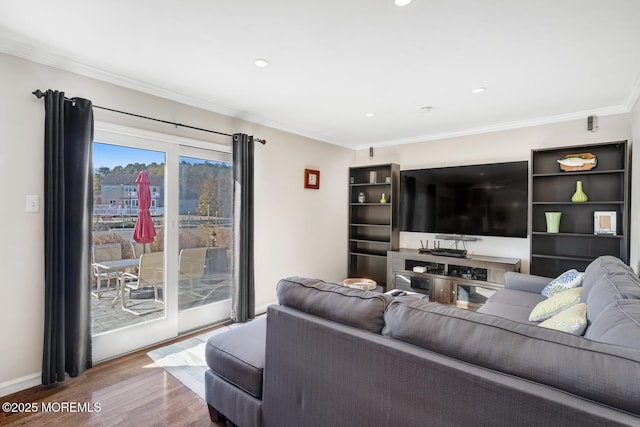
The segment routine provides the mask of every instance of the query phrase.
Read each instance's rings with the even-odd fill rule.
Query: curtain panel
[[[91,101],[79,98],[65,99],[64,92],[48,90],[45,94],[45,188],[44,192],[45,250],[45,315],[42,372],[42,384],[48,385],[65,379],[65,372],[73,378],[92,366],[90,315],[90,293],[89,284],[90,272],[91,218],[93,195],[92,147],[94,126],[92,105]]]
[[[231,319],[236,322],[244,322],[255,317],[254,257],[254,243],[253,239],[254,223],[254,138],[245,134],[233,134],[233,140],[234,212],[233,216],[234,256],[234,272],[232,296],[232,306]]]

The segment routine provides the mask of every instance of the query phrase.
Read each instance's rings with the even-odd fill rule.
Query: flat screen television
[[[527,237],[528,191],[528,161],[511,162],[412,170],[403,170],[400,174],[400,231],[469,235],[515,237]]]

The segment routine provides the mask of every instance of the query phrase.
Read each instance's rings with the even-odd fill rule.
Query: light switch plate
[[[25,201],[25,211],[28,213],[38,213],[40,210],[40,199],[39,195],[27,195]]]

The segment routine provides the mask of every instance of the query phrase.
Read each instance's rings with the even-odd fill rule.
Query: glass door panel
[[[179,329],[183,331],[196,328],[229,318],[232,277],[233,242],[232,231],[233,175],[230,154],[197,149],[190,147],[181,147],[181,155],[179,159],[179,223],[178,227],[179,265],[178,295]]]
[[[163,239],[165,227],[164,204],[164,176],[166,160],[164,152],[95,142],[94,147],[94,190],[92,236],[92,273],[91,277],[92,335],[96,335],[142,322],[163,317],[165,313],[164,296],[164,252]],[[144,209],[140,209],[139,201],[142,197],[147,197],[150,206],[146,218],[152,221],[147,227],[155,230],[155,237],[137,241],[134,232],[137,222],[142,221]],[[150,183],[141,189],[148,191],[146,196],[139,194],[136,180],[140,174],[146,175]]]
[[[177,145],[148,135],[144,136],[137,130],[96,122],[94,145],[94,191],[92,233],[92,262],[88,284],[91,290],[92,353],[94,363],[124,354],[177,336],[177,299],[176,295],[177,261],[177,241],[170,225],[177,216],[169,202],[178,185],[169,183],[177,180]],[[156,234],[151,238],[143,240],[134,236],[136,224],[143,217],[150,220],[146,227],[153,225]],[[146,191],[140,192],[136,180],[142,171],[149,181]]]

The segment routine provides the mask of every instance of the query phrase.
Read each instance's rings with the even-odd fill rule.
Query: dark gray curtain
[[[65,379],[65,372],[73,378],[92,366],[90,318],[90,291],[89,287],[91,234],[91,215],[93,194],[92,171],[93,114],[91,101],[79,98],[65,100],[63,92],[48,90],[45,94],[45,182],[44,205],[45,235],[45,308],[44,345],[42,369],[42,384],[48,385]]]
[[[233,321],[243,322],[255,317],[254,259],[254,244],[253,240],[254,214],[254,138],[245,134],[233,134],[234,215],[234,283],[232,295],[232,308],[231,317]]]

